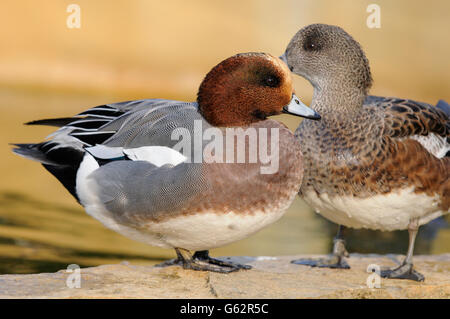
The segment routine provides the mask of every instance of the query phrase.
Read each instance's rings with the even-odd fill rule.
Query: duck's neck
[[[362,107],[366,94],[365,90],[354,87],[346,87],[340,83],[313,84],[314,90],[311,107],[322,115],[323,114],[340,112],[341,113],[350,113],[357,112]]]

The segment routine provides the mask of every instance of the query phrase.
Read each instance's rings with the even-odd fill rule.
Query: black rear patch
[[[44,168],[45,168],[61,182],[61,183],[69,192],[79,203],[79,199],[76,192],[76,179],[77,171],[79,167],[79,163],[77,166],[58,166],[43,164]]]

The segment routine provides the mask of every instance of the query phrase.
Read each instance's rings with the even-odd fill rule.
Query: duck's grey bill
[[[286,113],[306,118],[316,120],[318,120],[322,117],[316,112],[310,108],[300,101],[300,100],[294,93],[291,100],[289,104],[283,107],[283,112]]]
[[[280,59],[287,64],[285,65],[289,65],[288,64],[286,56],[286,52],[282,54],[279,58]]]

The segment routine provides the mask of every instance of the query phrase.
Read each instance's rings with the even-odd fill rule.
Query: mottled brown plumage
[[[417,135],[427,136],[434,134],[444,137],[450,136],[450,127],[446,114],[435,107],[414,101],[391,98],[371,98],[360,109],[350,115],[337,112],[322,112],[322,121],[316,122],[304,120],[295,133],[302,143],[302,148],[305,158],[305,174],[300,192],[300,195],[311,190],[319,194],[324,192],[332,196],[351,196],[365,198],[378,194],[385,194],[401,188],[415,187],[414,192],[431,195],[440,194],[442,210],[448,210],[449,206],[450,182],[449,178],[450,158],[438,158],[434,156],[416,140],[410,137]]]
[[[361,198],[366,198],[378,194],[385,194],[401,188],[414,187],[414,192],[440,196],[442,210],[449,210],[449,159],[435,157],[427,148],[426,141],[417,137],[440,137],[444,139],[450,135],[450,125],[447,115],[439,109],[428,104],[404,99],[367,96],[372,80],[368,61],[360,45],[347,33],[339,27],[319,24],[313,24],[302,29],[293,37],[286,50],[287,63],[292,71],[307,78],[314,87],[312,106],[322,114],[322,122],[303,121],[297,130],[295,135],[301,140],[305,161],[305,177],[300,191],[301,195],[311,190],[318,194],[326,193],[330,196],[339,196],[348,195]]]

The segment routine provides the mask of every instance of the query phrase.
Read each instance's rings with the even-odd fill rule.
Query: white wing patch
[[[125,149],[121,147],[110,147],[100,144],[93,147],[86,148],[86,151],[94,157],[102,159],[118,159],[125,156],[134,161],[147,161],[158,167],[168,164],[175,166],[185,161],[188,158],[171,148],[163,146],[146,146],[135,148]]]
[[[96,158],[105,159],[110,159],[119,158],[124,156],[123,149],[122,147],[109,147],[104,145],[98,144],[98,145],[91,147],[86,148],[86,151]]]
[[[450,149],[450,144],[446,142],[446,138],[440,136],[432,133],[426,136],[418,135],[411,136],[408,138],[411,138],[417,141],[426,149],[436,157],[439,158],[443,158]]]
[[[187,160],[187,158],[179,152],[171,148],[162,146],[145,146],[137,148],[129,149],[124,149],[123,153],[127,155],[130,159],[134,161],[139,160],[147,161],[159,167],[166,164],[170,164],[175,166]]]

